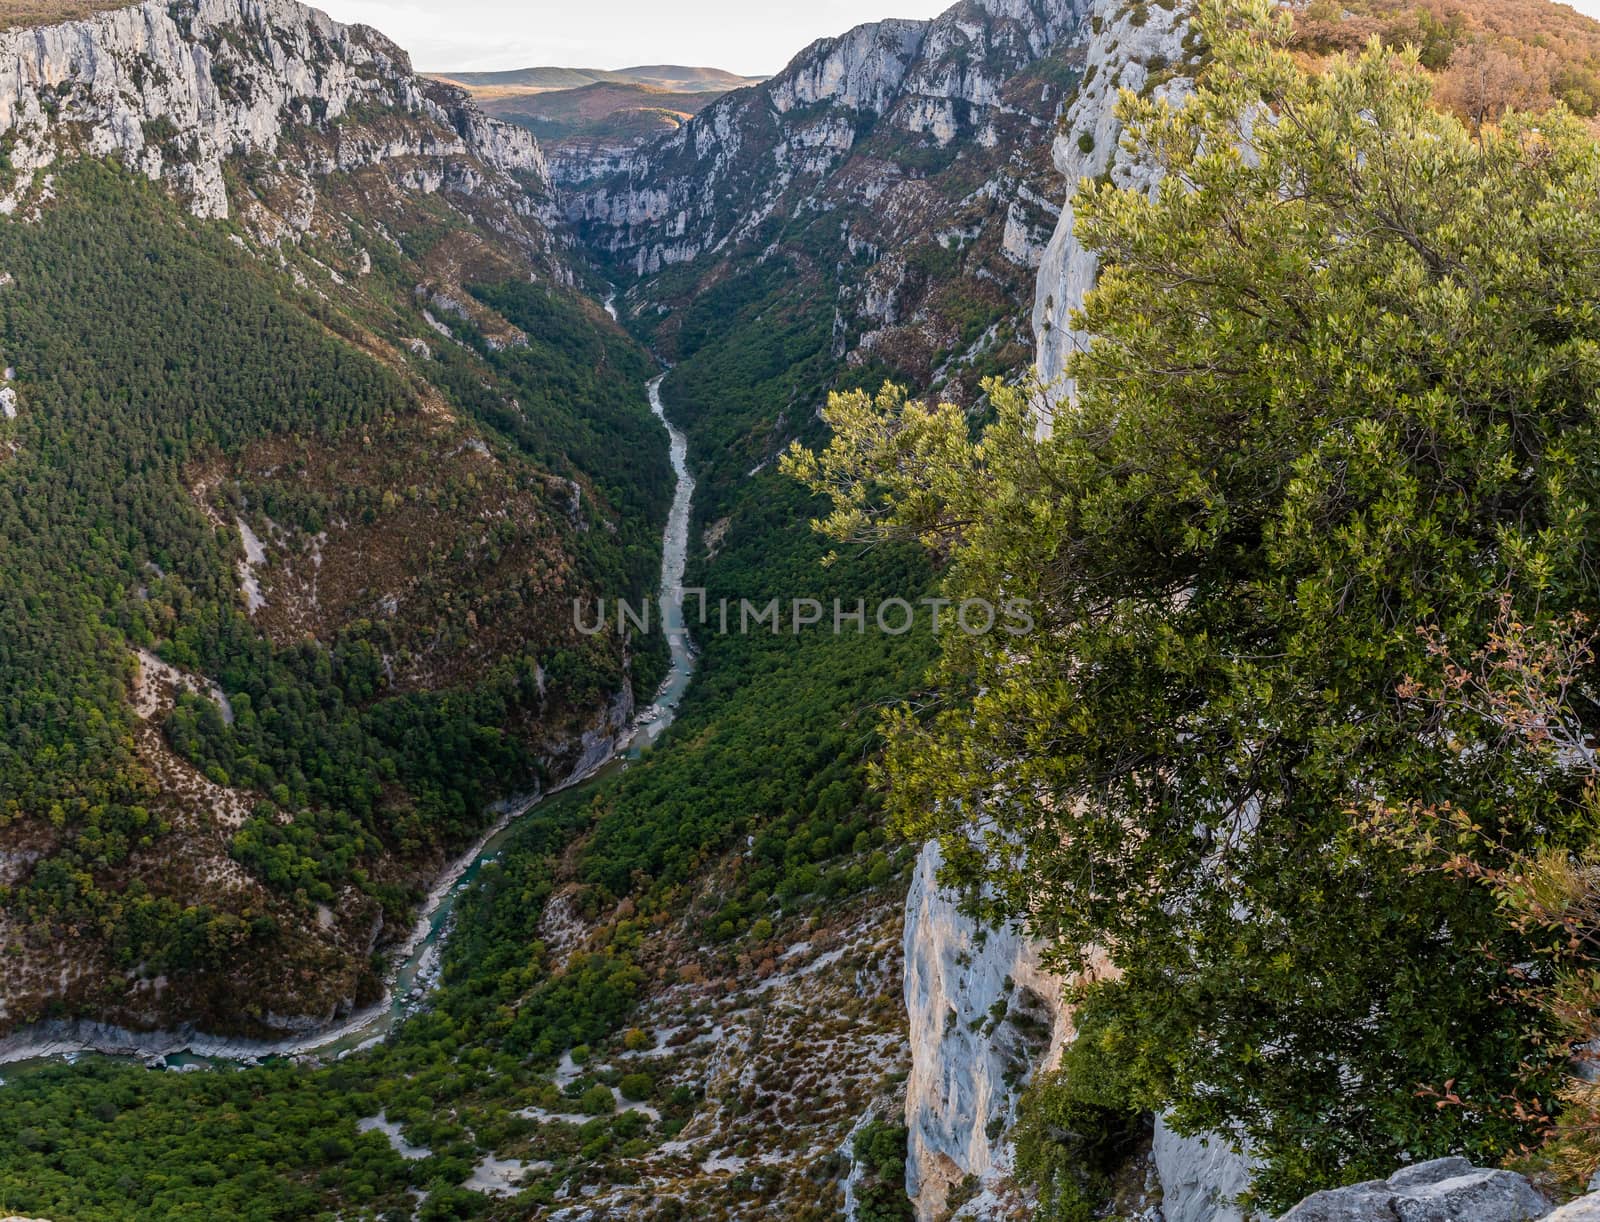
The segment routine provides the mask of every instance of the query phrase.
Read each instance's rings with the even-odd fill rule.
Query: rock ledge
[[[1371,1181],[1339,1189],[1322,1191],[1305,1199],[1281,1218],[1279,1222],[1528,1222],[1550,1216],[1551,1204],[1522,1176],[1509,1171],[1475,1168],[1464,1158],[1443,1158],[1405,1168],[1383,1181]],[[1574,1222],[1583,1215],[1565,1214],[1569,1222]]]

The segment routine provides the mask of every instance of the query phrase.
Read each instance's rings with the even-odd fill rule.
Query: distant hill
[[[673,92],[638,84],[616,84],[600,82],[577,88],[538,92],[477,87],[472,90],[480,107],[492,116],[532,130],[544,143],[553,144],[576,137],[630,141],[672,130],[725,94],[720,91]]]
[[[533,131],[544,144],[557,179],[566,176],[569,161],[585,167],[596,157],[615,156],[663,133],[673,131],[704,108],[736,89],[759,84],[767,78],[741,76],[715,68],[671,65],[650,65],[614,70],[544,67],[499,72],[434,74],[435,79],[467,89],[481,109],[492,116]]]
[[[680,93],[722,93],[762,82],[764,77],[743,76],[714,68],[671,65],[648,65],[614,70],[555,67],[541,67],[485,73],[437,72],[429,75],[472,89],[512,90],[529,93],[576,89],[595,84],[634,85]]]

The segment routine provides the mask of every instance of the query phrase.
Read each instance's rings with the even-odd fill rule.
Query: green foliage
[[[679,362],[662,390],[670,413],[687,432],[701,483],[695,512],[709,522],[726,516],[742,477],[771,458],[775,421],[792,405],[819,402],[837,368],[830,355],[832,319],[830,283],[793,249],[788,256],[745,265],[698,297],[684,313],[677,342]],[[813,231],[800,235],[803,247],[819,239]]]
[[[422,1170],[401,1160],[380,1133],[357,1133],[362,1097],[332,1089],[328,1076],[285,1067],[242,1074],[177,1075],[91,1063],[72,1069],[61,1067],[9,1079],[0,1098],[1,1199],[9,1212],[107,1222],[136,1218],[218,1217],[296,1220],[320,1215],[336,1180],[351,1194],[379,1206],[410,1205],[405,1192]]]
[[[905,1127],[873,1119],[856,1134],[852,1147],[852,1155],[864,1178],[857,1192],[858,1207],[856,1217],[864,1222],[907,1222],[915,1216],[904,1190],[906,1168],[908,1131]]]
[[[438,692],[393,692],[383,676],[383,657],[413,645],[385,628],[356,623],[330,641],[275,647],[239,608],[231,532],[215,530],[191,489],[195,464],[228,459],[256,441],[287,438],[328,447],[386,432],[419,409],[416,389],[352,344],[354,325],[328,304],[292,294],[218,227],[190,221],[156,190],[95,162],[61,173],[57,197],[37,224],[0,223],[0,263],[16,280],[0,296],[0,350],[17,370],[24,411],[0,427],[0,531],[8,544],[0,581],[0,821],[50,827],[51,853],[8,897],[12,908],[37,925],[105,936],[121,962],[154,971],[226,966],[213,949],[270,942],[276,927],[269,919],[195,937],[215,915],[111,884],[110,875],[169,831],[172,805],[135,749],[129,691],[136,645],[219,681],[238,715],[228,724],[210,700],[184,695],[164,727],[168,744],[213,780],[257,794],[261,811],[235,838],[234,857],[282,893],[321,903],[351,880],[383,898],[398,918],[403,889],[377,887],[362,871],[384,855],[421,856],[463,842],[482,826],[487,801],[540,775],[523,728],[542,706],[533,653],[502,658],[474,685]],[[446,344],[432,372],[463,408],[550,469],[592,479],[623,526],[569,535],[588,581],[637,596],[653,583],[668,485],[659,427],[645,412],[638,384],[649,368],[632,344],[598,335],[571,306],[532,288],[485,290],[534,335],[528,346],[477,357]],[[621,678],[587,655],[566,655],[553,666],[575,706],[599,704]],[[281,485],[266,490],[268,505],[307,532],[352,506]],[[483,376],[486,359],[521,401],[517,416]],[[375,490],[334,490],[330,497],[371,495]]]
[[[61,200],[37,226],[0,225],[0,259],[17,282],[0,300],[0,343],[18,369],[27,410],[6,432],[18,450],[0,464],[0,515],[10,546],[0,579],[0,640],[10,643],[0,663],[10,700],[0,703],[0,820],[47,815],[65,834],[57,860],[76,875],[69,889],[60,874],[34,877],[16,899],[36,919],[119,921],[119,903],[102,894],[92,877],[162,830],[151,816],[155,785],[132,753],[129,639],[148,643],[173,621],[222,627],[234,598],[228,547],[211,529],[181,483],[180,466],[201,440],[230,447],[257,433],[316,422],[333,435],[397,407],[405,395],[393,376],[330,337],[312,320],[281,306],[258,277],[242,274],[219,236],[187,237],[159,197],[91,165],[65,176]],[[298,355],[293,370],[279,368],[266,354],[291,349]],[[135,952],[160,960],[160,940]]]
[[[591,1115],[607,1115],[614,1111],[616,1106],[615,1099],[610,1089],[604,1085],[596,1084],[585,1090],[578,1100],[579,1107],[582,1111]]]
[[[1600,150],[1561,113],[1473,136],[1431,109],[1428,78],[1380,49],[1310,77],[1279,47],[1287,28],[1254,3],[1245,12],[1208,8],[1205,33],[1220,62],[1185,108],[1125,99],[1130,134],[1167,173],[1155,197],[1088,183],[1075,202],[1080,233],[1106,267],[1078,322],[1098,340],[1071,363],[1078,399],[1055,409],[1043,441],[1030,392],[993,388],[998,420],[975,445],[960,413],[885,397],[835,401],[836,444],[793,468],[836,500],[835,536],[916,537],[953,553],[948,593],[1029,598],[1040,623],[1023,652],[980,639],[946,637],[938,676],[948,708],[892,717],[889,774],[902,827],[943,837],[953,878],[992,882],[995,911],[1026,916],[1069,966],[1100,946],[1125,973],[1098,1001],[1136,1106],[1171,1106],[1179,1128],[1241,1133],[1265,1163],[1256,1186],[1267,1207],[1390,1169],[1398,1158],[1460,1153],[1492,1162],[1527,1138],[1526,1115],[1507,1096],[1546,1097],[1558,1060],[1507,973],[1528,948],[1470,879],[1427,870],[1369,830],[1374,796],[1399,793],[1461,809],[1500,852],[1537,838],[1573,839],[1573,780],[1505,749],[1491,732],[1449,741],[1400,689],[1436,665],[1421,628],[1481,644],[1507,582],[1530,621],[1593,606],[1600,325],[1595,246]],[[1466,1106],[1435,1106],[1448,1082]],[[1264,98],[1280,121],[1256,122]]]
[[[595,830],[584,856],[583,877],[619,897],[641,888],[659,896],[686,885],[732,845],[754,836],[739,894],[838,895],[864,886],[866,869],[859,861],[825,875],[827,864],[852,856],[857,839],[875,828],[875,806],[867,794],[862,759],[876,741],[876,710],[911,689],[929,657],[926,633],[894,638],[873,629],[832,634],[832,602],[916,596],[929,580],[920,560],[907,549],[889,549],[823,570],[820,549],[797,528],[815,508],[800,490],[769,473],[741,491],[736,526],[716,560],[701,573],[711,617],[693,686],[675,725],[655,753],[595,799]],[[829,608],[827,623],[800,634],[717,634],[720,601],[746,599],[762,605],[770,598],[816,598]],[[740,932],[749,926],[745,915],[723,909],[711,927],[730,917]]]
[[[625,1051],[637,1052],[646,1050],[653,1046],[654,1041],[648,1033],[640,1028],[631,1028],[625,1033],[623,1042]]]
[[[653,1097],[656,1085],[650,1075],[643,1073],[631,1073],[623,1076],[619,1083],[619,1088],[624,1099],[636,1102],[646,1101]]]
[[[1158,1105],[1159,1093],[1142,1097],[1129,1069],[1147,1062],[1148,1057],[1129,1057],[1103,999],[1118,986],[1101,982],[1081,990],[1074,1000],[1075,1035],[1056,1070],[1041,1075],[1020,1098],[1014,1136],[1018,1176],[1038,1193],[1038,1222],[1087,1222],[1090,1218],[1103,1216],[1118,1174],[1148,1135],[1148,1108]]]

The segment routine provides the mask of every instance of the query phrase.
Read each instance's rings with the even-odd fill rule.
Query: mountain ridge
[[[614,69],[577,68],[546,66],[483,72],[427,71],[424,75],[462,85],[477,88],[512,87],[527,91],[564,90],[595,84],[640,84],[675,92],[724,92],[760,83],[769,78],[738,74],[714,67],[658,64]]]
[[[423,129],[404,142],[339,139],[333,148],[306,158],[302,169],[308,178],[407,157],[472,158],[490,171],[473,185],[515,212],[527,212],[514,177],[537,196],[548,177],[538,145],[526,132],[488,119],[471,106],[464,92],[424,82],[412,73],[406,52],[369,27],[341,25],[317,10],[286,0],[186,0],[172,5],[148,0],[74,21],[0,35],[0,126],[9,170],[18,181],[0,201],[0,211],[14,211],[31,176],[53,164],[67,135],[82,130],[82,150],[95,155],[115,154],[148,178],[166,178],[184,194],[197,217],[225,217],[230,213],[222,166],[227,158],[276,153],[283,131],[319,126],[341,137],[340,122],[361,104],[387,105],[418,120]],[[263,38],[268,66],[241,39]],[[448,176],[413,179],[415,187],[439,189]]]

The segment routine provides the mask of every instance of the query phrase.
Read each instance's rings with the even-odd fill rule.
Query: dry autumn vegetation
[[[1319,61],[1340,52],[1358,52],[1375,34],[1390,46],[1414,45],[1424,66],[1435,75],[1435,98],[1443,107],[1476,124],[1509,109],[1543,110],[1559,100],[1586,119],[1600,114],[1600,26],[1568,6],[1543,0],[1472,0],[1471,4],[1440,0],[1316,0],[1294,8],[1297,48]]]
[[[8,0],[0,9],[0,31],[81,19],[98,13],[130,6],[128,0]]]

